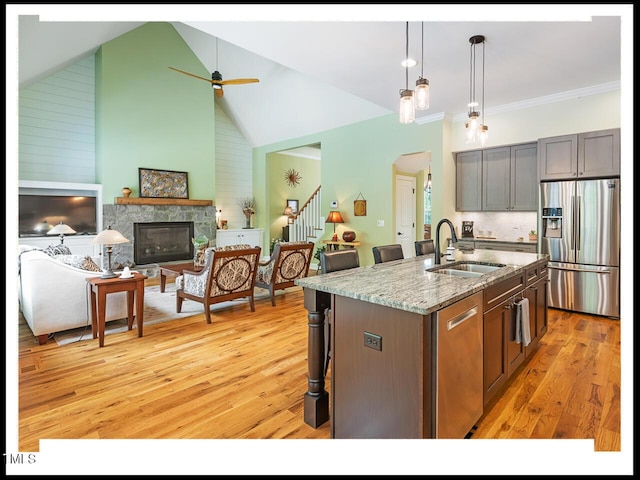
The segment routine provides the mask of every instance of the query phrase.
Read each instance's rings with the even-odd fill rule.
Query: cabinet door
[[[506,355],[507,379],[511,377],[516,369],[522,364],[525,358],[525,348],[523,343],[516,343],[515,339],[517,315],[517,309],[513,301],[504,306],[508,313],[504,317],[506,333]]]
[[[235,245],[240,243],[240,235],[237,231],[225,230],[217,230],[216,235],[216,245],[220,247],[221,246],[226,246]]]
[[[252,246],[258,246],[262,249],[262,235],[263,229],[258,230],[258,229],[251,230],[247,229],[241,233],[241,242],[239,243],[244,243],[248,244]]]
[[[511,177],[510,182],[510,190],[509,209],[513,211],[537,211],[538,207],[538,197],[539,185],[537,179],[537,143],[529,143],[531,144],[516,145],[511,147],[510,170]]]
[[[556,180],[573,179],[577,178],[578,135],[573,134],[561,136],[539,139],[538,144],[538,149],[540,173],[540,180]]]
[[[482,211],[482,150],[475,150],[477,151],[461,152],[456,154],[456,211]]]
[[[501,211],[510,210],[510,190],[511,178],[510,167],[511,161],[510,157],[511,153],[510,147],[501,147],[484,150],[482,153],[482,170],[483,174],[482,183],[482,211]]]
[[[511,315],[511,310],[504,309],[502,303],[484,314],[483,319],[483,399],[485,407],[506,382],[507,378],[506,351],[506,332],[505,327],[507,320]]]
[[[583,133],[578,136],[578,165],[577,163],[578,176],[580,179],[589,178],[594,178],[620,175],[620,129],[612,129],[606,130]]]
[[[525,347],[525,354],[527,358],[535,351],[542,337],[547,332],[547,298],[547,285],[546,276],[533,284],[527,287],[524,294],[529,301],[529,310],[530,316],[529,320],[531,337],[531,343]]]

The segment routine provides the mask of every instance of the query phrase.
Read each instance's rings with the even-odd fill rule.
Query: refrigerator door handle
[[[575,214],[576,210],[575,201],[575,195],[571,195],[571,205],[570,209],[571,213],[573,216],[574,220],[571,225],[571,234],[570,245],[572,250],[575,250],[575,234],[576,230],[575,223]]]
[[[576,230],[576,251],[580,251],[581,249],[581,202],[582,196],[576,196],[575,206],[576,206],[575,218]]]
[[[564,271],[577,272],[605,274],[611,274],[611,270],[597,270],[581,268],[580,269],[574,268],[567,268],[551,266],[548,266],[549,269]]]

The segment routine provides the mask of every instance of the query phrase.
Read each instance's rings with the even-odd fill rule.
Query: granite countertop
[[[476,250],[472,253],[465,253],[456,249],[454,261],[448,261],[442,258],[442,265],[463,261],[481,262],[506,265],[496,271],[477,277],[450,276],[428,271],[435,266],[433,254],[340,271],[303,278],[295,281],[296,285],[319,291],[343,296],[423,315],[429,314],[522,271],[528,266],[549,258],[546,254],[485,250]]]
[[[523,237],[523,241],[519,241],[516,239],[512,238],[488,237],[464,237],[458,236],[458,241],[473,241],[494,242],[501,243],[520,244],[537,245],[537,241],[529,241],[528,237]]]

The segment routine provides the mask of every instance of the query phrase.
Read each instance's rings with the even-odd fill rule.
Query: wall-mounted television
[[[27,237],[46,236],[48,230],[61,222],[68,225],[75,230],[77,235],[86,234],[97,234],[98,227],[97,208],[97,200],[96,196],[76,195],[19,194],[18,203],[19,217],[19,237]]]

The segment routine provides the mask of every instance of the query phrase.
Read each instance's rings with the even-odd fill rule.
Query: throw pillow
[[[57,244],[59,245],[54,245],[46,247],[43,251],[48,255],[54,257],[57,255],[70,255],[72,254],[69,248],[63,244]]]
[[[89,255],[56,255],[54,258],[59,261],[70,266],[84,270],[96,272],[102,272],[102,270],[93,260]]]

